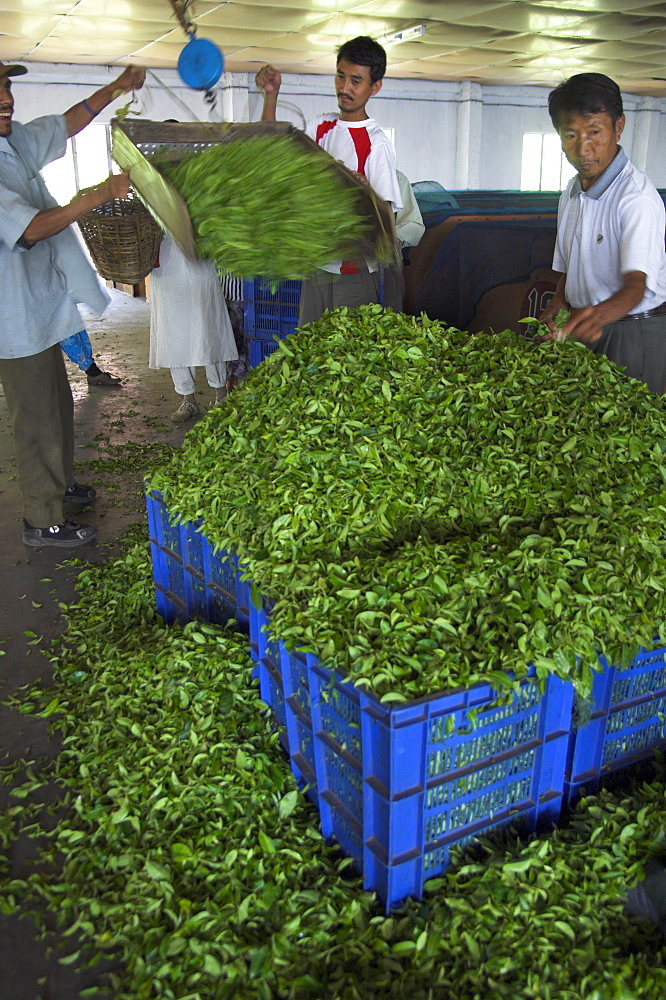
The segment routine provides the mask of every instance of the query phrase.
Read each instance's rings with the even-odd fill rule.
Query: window
[[[395,149],[395,127],[381,127],[382,130],[386,135]]]
[[[524,133],[523,138],[521,180],[521,190],[532,190],[561,191],[576,171],[568,162],[561,149],[559,136],[554,133]]]
[[[68,204],[77,192],[98,183],[106,178],[112,169],[107,136],[108,130],[105,124],[91,124],[82,132],[68,140],[66,152],[63,157],[45,166],[42,171],[42,175],[51,194],[60,205]]]

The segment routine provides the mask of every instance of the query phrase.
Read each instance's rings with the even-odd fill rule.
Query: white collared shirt
[[[40,212],[57,206],[39,172],[44,165],[62,156],[66,150],[67,133],[64,115],[53,115],[39,118],[25,125],[13,121],[11,136],[0,138],[0,296],[2,303],[0,314],[0,357],[7,359],[35,355],[85,328],[75,303],[84,302],[97,314],[102,313],[111,299],[85,256],[72,227],[37,243],[29,249],[20,248],[17,242],[33,218]]]
[[[665,208],[661,197],[648,177],[631,163],[621,147],[612,162],[587,191],[583,191],[577,175],[570,181],[559,201],[557,239],[552,269],[566,273],[566,299],[574,309],[596,305],[608,299],[623,287],[623,275],[631,271],[640,271],[646,274],[646,294],[632,312],[639,313],[652,309],[666,300]]]

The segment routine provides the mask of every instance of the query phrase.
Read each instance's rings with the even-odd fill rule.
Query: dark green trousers
[[[62,501],[64,493],[74,482],[73,467],[74,432],[72,395],[60,346],[56,344],[47,350],[31,357],[12,359],[0,359],[0,380],[4,388],[13,433],[18,482],[23,504],[23,515],[34,527],[45,527],[64,522]]]

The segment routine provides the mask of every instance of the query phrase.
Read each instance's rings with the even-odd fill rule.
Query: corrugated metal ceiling
[[[199,0],[185,5],[185,17],[196,25],[198,36],[215,42],[224,52],[227,70],[252,73],[268,61],[286,72],[328,74],[334,69],[336,46],[359,33],[379,38],[418,24],[426,25],[426,33],[415,40],[388,45],[389,76],[435,80],[472,80],[484,83],[552,86],[576,72],[591,70],[611,75],[626,92],[658,95],[666,93],[666,4],[647,0],[566,0],[558,5],[552,0],[367,0],[361,3],[348,0],[250,0],[218,2]],[[0,61],[123,65],[131,62],[154,68],[174,68],[187,37],[168,0],[23,0],[4,0],[0,23]]]

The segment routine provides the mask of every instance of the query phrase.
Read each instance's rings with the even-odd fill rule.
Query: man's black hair
[[[368,36],[358,36],[342,44],[337,51],[337,64],[343,59],[353,64],[369,67],[371,80],[373,84],[385,76],[387,62],[385,50],[376,40]]]
[[[554,128],[558,130],[563,116],[574,114],[586,116],[603,112],[609,114],[615,124],[623,112],[622,96],[618,85],[611,79],[603,74],[595,73],[582,73],[570,77],[549,94],[548,109]]]

